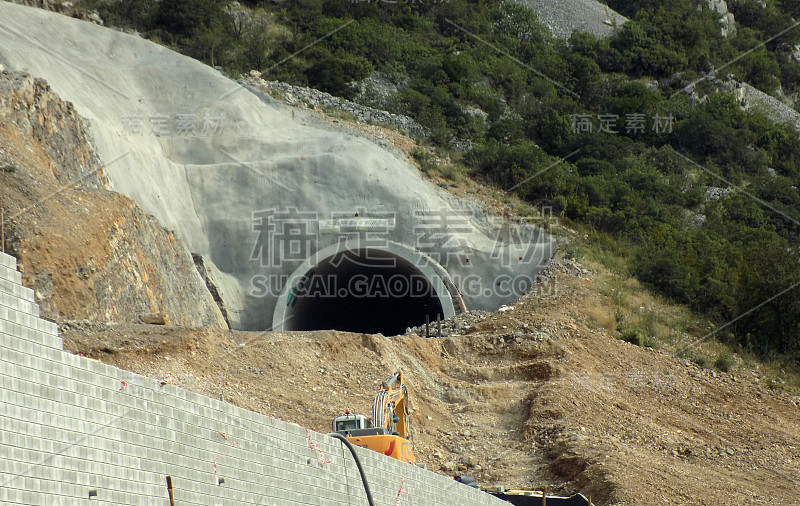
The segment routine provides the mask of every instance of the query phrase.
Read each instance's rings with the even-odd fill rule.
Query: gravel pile
[[[466,334],[471,327],[480,321],[494,314],[483,310],[474,310],[461,313],[441,321],[441,334],[438,330],[439,326],[435,320],[430,323],[429,331],[432,338]],[[557,273],[563,273],[571,276],[584,278],[593,276],[594,272],[573,259],[560,258],[553,261],[539,273],[536,279],[536,285],[533,290],[547,282],[554,279]],[[414,335],[425,336],[425,324],[405,330],[405,335]],[[524,334],[531,338],[532,334],[519,331],[515,333],[509,333],[508,337],[520,337]],[[502,306],[497,310],[502,313],[513,308],[513,304],[508,306]],[[548,296],[541,292],[539,296]],[[543,336],[532,336],[540,339]]]
[[[537,284],[541,284],[542,282],[553,278],[557,272],[563,273],[575,277],[590,277],[594,275],[594,272],[573,259],[567,258],[561,258],[553,261],[539,273],[536,280]]]
[[[436,321],[430,322],[430,337],[446,337],[454,335],[464,335],[471,326],[483,319],[492,313],[481,310],[473,310],[465,313],[457,314],[450,318],[441,321],[441,333],[438,332],[438,326]],[[410,335],[414,334],[425,337],[425,324],[420,326],[407,329],[405,335]]]

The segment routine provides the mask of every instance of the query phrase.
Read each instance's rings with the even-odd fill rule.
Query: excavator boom
[[[382,383],[381,388],[374,400],[372,420],[373,426],[386,428],[391,434],[399,435],[404,438],[408,438],[408,426],[407,391],[403,379],[402,372],[399,371]]]

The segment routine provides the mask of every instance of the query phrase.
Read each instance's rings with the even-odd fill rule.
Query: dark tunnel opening
[[[374,249],[361,249],[344,251],[327,258],[309,270],[292,288],[288,295],[283,329],[300,331],[329,329],[362,333],[380,333],[387,336],[403,334],[407,328],[424,324],[427,315],[432,321],[439,315],[443,315],[443,307],[430,280],[412,263],[390,252]]]

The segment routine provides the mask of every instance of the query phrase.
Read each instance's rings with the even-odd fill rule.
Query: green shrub
[[[446,179],[452,181],[456,182],[460,182],[463,178],[465,170],[461,167],[455,164],[449,163],[444,165],[441,169],[441,176]]]
[[[677,355],[680,358],[687,359],[696,365],[701,368],[705,368],[708,363],[707,357],[692,349],[688,347],[683,347],[678,350]]]
[[[429,175],[437,170],[438,166],[433,155],[427,151],[421,148],[415,147],[410,152],[411,155],[419,165],[420,169],[424,174]]]
[[[621,339],[637,346],[644,346],[645,337],[644,333],[636,329],[624,329],[621,334]]]
[[[644,331],[638,328],[622,330],[620,338],[623,340],[637,346],[655,349],[658,347],[658,343],[653,339]]]
[[[725,372],[729,372],[735,364],[735,360],[731,352],[725,351],[720,353],[717,357],[714,362],[714,367],[721,371]]]

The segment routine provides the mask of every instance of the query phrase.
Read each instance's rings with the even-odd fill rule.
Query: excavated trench
[[[295,272],[277,305],[273,321],[273,329],[298,331],[331,329],[364,333],[379,333],[390,336],[404,333],[406,328],[421,325],[428,317],[432,322],[440,315],[446,318],[454,314],[451,296],[435,271],[418,261],[424,257],[405,249],[395,247],[393,251],[377,249],[344,250],[318,260],[320,255],[308,261]]]

